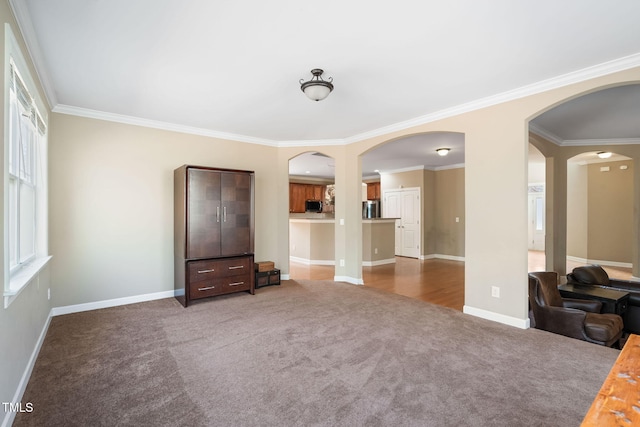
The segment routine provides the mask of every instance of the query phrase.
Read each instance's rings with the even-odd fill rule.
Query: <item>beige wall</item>
[[[593,260],[626,263],[632,263],[632,236],[631,232],[633,217],[633,173],[634,165],[632,161],[621,161],[592,164],[588,166],[588,259]],[[600,172],[601,167],[609,167],[609,172]],[[625,165],[628,169],[619,169]]]
[[[395,257],[395,249],[393,243],[395,239],[395,222],[384,222],[377,220],[363,222],[363,238],[362,243],[363,257],[363,261],[369,265],[376,265],[376,261],[393,260]]]
[[[567,184],[568,188],[567,195],[567,256],[573,257],[586,260],[588,257],[588,214],[587,171],[587,166],[576,163],[569,163],[567,166]]]
[[[421,219],[422,223],[421,242],[421,257],[440,256],[461,258],[465,256],[464,236],[465,232],[465,222],[464,201],[465,197],[464,184],[464,168],[457,168],[437,171],[423,169],[396,173],[381,174],[381,191],[415,187],[420,188],[422,198]],[[454,222],[457,216],[459,222]]]
[[[312,220],[294,219],[290,221],[290,233],[289,233],[291,256],[298,259],[302,262],[314,264],[327,265],[333,264],[335,259],[334,220]]]
[[[310,232],[311,225],[309,221],[290,221],[289,234],[290,252],[290,256],[302,259],[311,260],[311,230]]]
[[[439,253],[439,240],[441,236],[441,231],[438,227],[437,220],[437,214],[439,203],[439,198],[437,186],[437,176],[438,172],[430,170],[425,170],[423,174],[422,191],[422,200],[421,219],[422,223],[421,238],[421,257],[429,257]]]
[[[22,377],[30,367],[29,363],[41,335],[48,323],[48,318],[52,305],[46,296],[51,282],[50,274],[51,270],[50,264],[42,270],[23,290],[8,307],[0,306],[0,336],[2,341],[0,345],[0,402],[18,402],[21,396],[16,396],[16,392],[22,392],[27,383],[21,383]],[[42,100],[46,99],[37,79],[37,75],[29,59],[28,54],[7,2],[2,1],[0,5],[0,21],[5,25],[9,24],[12,31],[19,44],[19,48],[27,63],[28,71],[35,81]],[[1,409],[0,414],[0,424],[4,425],[16,415]],[[1,58],[5,58],[5,29],[4,25],[0,33],[0,48],[2,52]],[[4,117],[8,106],[8,97],[3,97],[1,116]],[[4,177],[4,150],[0,150],[0,166]],[[1,81],[6,82],[4,65],[0,70]],[[5,242],[4,227],[0,227],[0,239]],[[5,133],[4,120],[0,120],[0,128],[3,136]],[[4,209],[0,209],[0,222],[4,224]],[[4,259],[4,245],[0,245],[0,259]],[[4,261],[0,265],[3,278],[5,274]],[[0,191],[4,192],[4,186],[0,186]],[[49,110],[41,112],[48,115]]]
[[[437,231],[436,247],[435,254],[457,257],[465,257],[465,201],[464,178],[465,180],[464,168],[457,168],[455,169],[435,171],[435,227]]]
[[[255,258],[261,260],[274,260],[278,268],[278,230],[274,226],[278,212],[274,194],[278,193],[277,175],[272,171],[277,161],[277,149],[273,147],[241,143],[60,114],[53,114],[51,120],[50,163],[50,248],[55,257],[52,263],[53,297],[54,306],[63,306],[173,290],[173,169],[188,164],[255,171]]]

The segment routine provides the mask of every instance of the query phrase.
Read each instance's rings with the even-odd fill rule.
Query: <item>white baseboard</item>
[[[291,256],[290,257],[290,261],[291,261],[307,265],[335,265],[335,260],[313,260]]]
[[[161,299],[174,297],[174,290],[166,291],[121,298],[74,305],[53,308],[51,316],[55,316],[87,311],[118,306],[143,302]]]
[[[456,256],[440,254],[430,254],[426,255],[421,255],[419,259],[423,260],[434,259],[442,259],[456,261],[460,261],[464,262],[465,261],[465,257],[461,256]]]
[[[530,319],[521,319],[496,313],[489,311],[465,305],[464,305],[463,309],[463,313],[471,315],[485,319],[497,322],[522,329],[528,329],[530,326]]]
[[[290,280],[290,274],[281,274],[281,280]]]
[[[363,279],[351,278],[353,277],[345,276],[334,276],[334,281],[339,282],[345,282],[356,285],[364,285]]]
[[[633,263],[620,262],[603,260],[594,260],[571,256],[566,256],[566,260],[586,264],[597,264],[603,266],[615,267],[626,268],[633,268]]]
[[[386,259],[374,261],[364,261],[362,262],[362,266],[367,267],[383,265],[396,263],[395,257],[391,259]]]
[[[48,315],[42,330],[26,366],[12,401],[14,403],[21,402],[36,361],[49,327],[52,316],[53,308]],[[12,425],[16,415],[16,413],[12,411],[5,411],[5,415],[1,425],[3,427],[8,427]]]

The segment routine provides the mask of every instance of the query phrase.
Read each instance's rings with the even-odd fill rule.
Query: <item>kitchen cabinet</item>
[[[174,170],[174,248],[175,296],[186,308],[193,299],[241,291],[248,291],[253,294],[255,287],[253,268],[254,234],[254,172],[200,167],[186,165]]]
[[[306,190],[306,186],[303,184],[290,183],[290,213],[304,213],[305,211]]]
[[[324,201],[324,190],[325,186],[321,185],[309,184],[300,184],[305,186],[305,194],[306,200],[313,200]]]
[[[290,213],[305,213],[305,200],[315,200],[324,201],[324,196],[326,185],[290,183],[289,186],[289,193]]]
[[[367,183],[367,199],[370,200],[378,200],[381,198],[380,191],[380,182],[375,182],[377,183]]]

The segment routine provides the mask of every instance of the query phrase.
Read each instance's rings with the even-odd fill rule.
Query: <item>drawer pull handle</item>
[[[244,284],[244,282],[233,282],[235,283],[230,283],[229,286],[239,286]]]
[[[198,270],[197,273],[200,274],[213,272],[216,270],[212,269],[207,269],[205,270]]]
[[[215,288],[215,286],[208,286],[210,287],[198,288],[199,291],[205,291],[210,290]]]
[[[242,265],[238,266],[231,266],[227,268],[230,270],[238,269],[242,269],[245,267]]]

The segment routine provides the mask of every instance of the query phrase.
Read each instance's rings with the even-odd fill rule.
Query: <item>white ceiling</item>
[[[273,145],[299,144],[305,141],[343,143],[453,112],[527,94],[564,82],[640,65],[640,1],[617,0],[615,6],[600,0],[554,0],[522,1],[503,0],[415,1],[327,0],[317,3],[288,0],[254,1],[208,0],[10,0],[53,111],[156,126]],[[436,134],[389,144],[363,158],[363,170],[413,167],[402,160],[407,146],[416,145],[425,153],[407,155],[410,161],[434,168],[464,162],[463,144],[444,159],[432,156],[439,143],[454,146],[460,140],[437,140],[456,135]],[[571,126],[564,115],[542,117],[534,123],[562,140],[608,138],[585,127]],[[335,90],[322,102],[309,101],[300,90],[299,79],[309,80],[311,68],[324,68],[325,76],[334,78]],[[628,96],[627,100],[637,107],[639,96]],[[630,138],[640,138],[637,123]],[[627,92],[621,88],[615,96],[624,96]],[[603,130],[591,121],[593,130]]]

